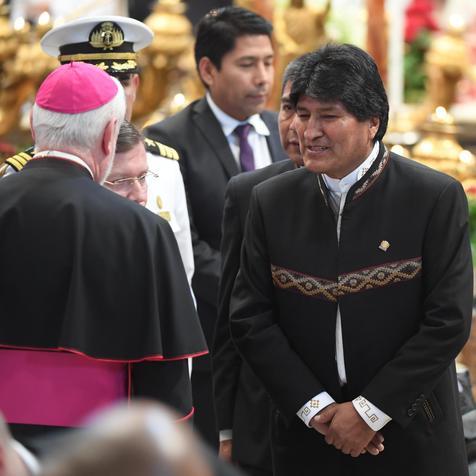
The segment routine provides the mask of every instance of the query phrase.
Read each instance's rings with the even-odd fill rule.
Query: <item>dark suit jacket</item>
[[[221,227],[226,187],[230,178],[240,172],[218,121],[209,107],[206,99],[203,98],[192,103],[182,111],[147,129],[147,136],[156,140],[163,141],[178,150],[188,201],[195,262],[195,271],[192,284],[196,296],[199,315],[208,344],[212,343],[216,319],[218,286],[221,268],[221,262],[219,249],[221,238]],[[287,158],[280,144],[276,114],[265,110],[261,116],[271,132],[267,142],[273,162]],[[200,367],[199,358],[194,367]]]
[[[272,420],[272,443],[278,475],[345,474],[351,476],[425,476],[468,475],[453,362],[469,335],[472,309],[472,265],[468,234],[468,214],[466,197],[459,183],[446,175],[395,155],[381,153],[369,171],[349,190],[343,210],[339,245],[334,216],[327,204],[327,193],[323,179],[303,168],[273,178],[255,187],[252,195],[240,266],[231,301],[231,332],[241,353],[261,380],[277,407]],[[382,429],[386,450],[377,457],[363,455],[355,459],[344,455],[325,443],[321,435],[305,426],[296,414],[300,407],[325,389],[338,403],[362,395],[393,419]],[[335,358],[335,337],[337,304],[341,312],[347,388],[345,397],[340,386]],[[385,239],[389,247],[380,247]]]
[[[271,471],[271,456],[269,446],[269,399],[262,386],[247,364],[243,362],[231,338],[229,330],[229,308],[231,292],[239,269],[241,247],[251,192],[254,186],[274,176],[294,169],[294,162],[286,160],[255,171],[241,174],[231,179],[226,190],[225,203],[223,218],[221,251],[222,257],[222,273],[220,281],[218,303],[218,317],[212,354],[213,366],[215,401],[219,430],[233,429],[233,459],[238,462],[265,470]]]

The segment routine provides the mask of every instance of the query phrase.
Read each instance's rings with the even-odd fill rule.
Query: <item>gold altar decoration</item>
[[[315,50],[329,41],[325,28],[326,21],[329,15],[331,7],[331,0],[326,0],[325,4],[320,7],[311,7],[307,6],[304,0],[290,0],[289,6],[282,8],[276,8],[274,15],[274,33],[277,45],[277,56],[275,81],[277,86],[275,89],[276,93],[272,104],[278,109],[280,98],[280,87],[284,71],[287,65],[292,61],[303,54]]]
[[[407,104],[400,108],[397,114],[391,117],[387,134],[385,140],[391,144],[398,144],[409,147],[414,146],[418,139],[422,136],[419,146],[413,149],[412,154],[418,153],[422,159],[431,161],[433,167],[458,177],[462,174],[453,169],[462,150],[456,140],[458,130],[452,117],[447,113],[455,101],[457,85],[462,78],[471,74],[468,50],[464,37],[465,28],[463,19],[459,16],[454,15],[449,18],[447,27],[442,33],[435,35],[431,41],[430,47],[425,57],[425,68],[427,75],[425,100],[419,105]],[[434,140],[441,134],[441,141],[437,146]],[[427,157],[428,152],[438,154],[435,158]],[[446,154],[450,154],[446,162],[440,162]],[[463,164],[466,156],[464,152],[463,157]]]
[[[191,24],[185,15],[186,6],[179,0],[161,0],[145,22],[154,32],[154,38],[152,44],[147,48],[140,52],[139,59],[142,65],[140,89],[134,107],[133,116],[134,122],[145,123],[154,122],[181,109],[193,100],[203,95],[203,88],[196,72],[193,51],[194,41]]]
[[[41,15],[37,24],[34,28],[19,17],[12,28],[5,12],[0,18],[1,69],[0,110],[0,137],[17,131],[19,125],[22,131],[29,131],[28,112],[23,106],[32,102],[38,86],[47,74],[58,65],[57,60],[46,55],[41,49],[38,40],[52,27],[48,13]]]
[[[454,177],[462,182],[476,176],[476,165],[474,155],[469,151],[463,149],[456,139],[457,129],[453,118],[444,107],[438,106],[421,127],[422,137],[418,143],[412,148],[412,158],[417,161]]]
[[[447,109],[454,103],[456,94],[456,85],[469,70],[469,57],[467,47],[464,38],[465,28],[464,23],[461,17],[453,16],[450,19],[448,29],[441,35],[437,36],[432,40],[430,48],[426,56],[426,69],[428,77],[427,84],[427,92],[428,96],[425,105],[430,111],[435,109],[436,107],[441,106]]]
[[[234,5],[250,10],[258,14],[271,21],[272,21],[274,8],[275,0],[235,0]]]

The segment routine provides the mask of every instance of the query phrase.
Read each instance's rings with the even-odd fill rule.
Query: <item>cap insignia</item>
[[[104,50],[112,50],[118,47],[124,43],[124,33],[122,29],[116,24],[112,22],[104,22],[99,24],[91,31],[89,41],[90,45],[95,48],[101,48]]]
[[[128,60],[127,62],[121,63],[113,62],[111,66],[112,66],[112,68],[118,71],[126,71],[137,68],[137,62],[132,60]]]

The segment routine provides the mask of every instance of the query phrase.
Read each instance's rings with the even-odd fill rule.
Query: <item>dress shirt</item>
[[[206,97],[208,104],[221,126],[224,134],[230,146],[231,151],[239,168],[241,169],[239,157],[240,150],[239,145],[239,140],[234,131],[237,126],[248,123],[252,125],[251,129],[248,136],[248,141],[253,151],[255,166],[255,170],[271,164],[272,161],[266,138],[271,134],[264,121],[263,121],[258,113],[251,116],[245,121],[240,121],[230,116],[220,109],[212,99],[210,94],[207,92]]]
[[[348,191],[356,182],[362,178],[369,169],[377,157],[379,150],[379,143],[376,142],[370,154],[363,163],[346,176],[341,179],[335,179],[323,174],[322,176],[329,191],[329,199],[338,211],[337,216],[337,238],[340,239],[341,218]],[[352,402],[355,409],[363,419],[374,431],[378,431],[389,422],[391,418],[363,397],[359,396]],[[324,391],[319,394],[302,406],[297,413],[306,425],[310,427],[310,422],[313,417],[334,401],[328,393]],[[336,332],[335,336],[336,344],[336,359],[339,381],[344,386],[347,382],[345,366],[344,351],[340,309],[338,305],[336,320]],[[373,418],[374,415],[378,417],[377,419]]]

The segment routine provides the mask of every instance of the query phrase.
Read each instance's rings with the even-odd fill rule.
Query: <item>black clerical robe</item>
[[[279,176],[255,187],[244,241],[241,264],[231,301],[231,330],[236,343],[245,359],[264,384],[276,406],[272,423],[272,440],[276,475],[397,476],[458,476],[468,474],[453,361],[468,337],[472,305],[472,265],[468,234],[467,200],[460,184],[448,176],[393,154],[384,153],[382,146],[379,156],[370,169],[348,192],[342,216],[339,244],[337,238],[335,218],[327,202],[328,192],[321,177],[302,169]],[[305,426],[295,413],[308,401],[325,390],[339,403],[362,395],[393,419],[381,430],[385,440],[385,451],[377,457],[366,454],[356,458],[346,456],[327,444],[319,433]],[[341,388],[336,364],[335,337],[337,304],[341,313],[347,389]]]
[[[167,222],[134,203],[115,194],[95,183],[85,169],[69,161],[49,158],[33,160],[20,173],[7,177],[0,182],[0,249],[4,251],[0,261],[0,347],[69,352],[99,361],[116,362],[126,365],[127,388],[130,395],[156,398],[176,408],[184,417],[192,415],[192,407],[187,358],[204,354],[207,350],[174,236]]]

